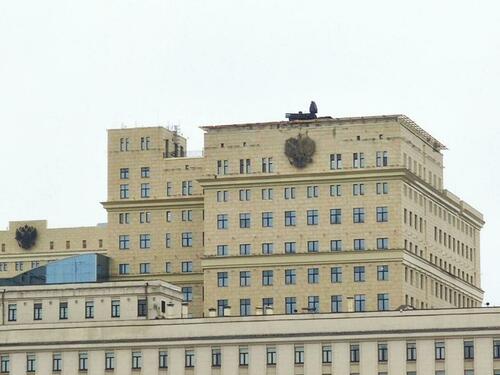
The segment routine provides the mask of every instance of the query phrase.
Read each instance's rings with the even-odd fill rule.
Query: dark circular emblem
[[[16,233],[15,238],[17,241],[20,247],[24,249],[29,249],[35,245],[35,243],[37,236],[37,229],[32,226],[25,225],[16,229]]]
[[[286,140],[285,145],[285,154],[288,158],[291,164],[298,168],[303,168],[313,161],[312,157],[315,152],[315,143],[307,134],[305,135],[300,134],[295,138],[290,138]]]

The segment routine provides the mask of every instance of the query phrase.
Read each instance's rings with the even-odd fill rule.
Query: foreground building
[[[481,309],[483,294],[480,283],[480,231],[484,223],[481,213],[444,188],[442,152],[446,147],[404,115],[343,118],[320,117],[302,113],[290,116],[299,120],[249,124],[205,126],[205,148],[199,157],[188,156],[186,140],[175,130],[158,127],[109,130],[108,135],[108,199],[102,204],[108,213],[108,223],[88,228],[48,228],[46,221],[10,222],[7,231],[0,231],[0,285],[2,316],[0,352],[0,373],[127,374],[358,374],[393,375],[497,374],[500,367],[499,309]]]

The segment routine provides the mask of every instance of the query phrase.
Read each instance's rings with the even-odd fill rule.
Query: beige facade
[[[184,319],[110,321],[106,323],[89,321],[1,326],[0,362],[11,375],[25,374],[30,369],[39,374],[60,373],[64,375],[86,373],[94,375],[113,373],[122,375],[133,374],[183,374],[306,375],[388,375],[440,375],[444,374],[495,375],[500,373],[500,310],[495,308],[422,311],[322,314]]]
[[[202,127],[206,136],[203,157],[183,157],[166,150],[166,144],[181,143],[185,149],[185,139],[164,128],[117,129],[109,131],[108,200],[104,205],[109,214],[109,254],[114,262],[112,272],[117,277],[160,277],[184,287],[192,294],[191,310],[195,316],[206,315],[211,307],[221,311],[226,304],[243,314],[254,314],[266,304],[272,304],[278,313],[315,309],[325,313],[333,310],[338,298],[343,311],[352,298],[358,310],[393,309],[405,304],[419,308],[480,306],[482,298],[479,275],[479,233],[484,221],[480,213],[443,188],[443,145],[405,116],[379,116],[367,118],[321,119],[299,121]],[[316,151],[306,168],[293,167],[284,152],[285,141],[301,134],[315,141]],[[120,264],[127,264],[129,273],[119,275]],[[127,238],[127,249],[120,250],[120,238]],[[149,242],[141,246],[141,236]],[[122,224],[126,215],[129,224]]]
[[[48,262],[76,255],[88,253],[93,253],[106,254],[107,249],[106,244],[107,230],[105,224],[92,227],[60,228],[48,228],[46,220],[37,220],[33,221],[10,221],[7,230],[0,230],[0,278],[7,278],[28,271],[33,268],[47,264]],[[37,231],[37,237],[33,247],[29,249],[24,249],[20,247],[16,240],[16,230],[26,225],[34,227]]]

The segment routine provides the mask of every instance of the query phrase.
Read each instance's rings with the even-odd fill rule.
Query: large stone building
[[[177,131],[159,127],[113,129],[108,132],[108,199],[102,204],[108,213],[108,222],[97,227],[49,229],[45,221],[11,222],[7,231],[0,231],[0,282],[2,317],[0,352],[0,373],[100,373],[189,374],[355,374],[394,375],[492,374],[500,368],[500,327],[497,309],[479,309],[484,295],[480,285],[480,231],[484,223],[481,213],[444,188],[442,152],[446,147],[404,115],[346,118],[326,117],[264,123],[204,126],[205,142],[202,155],[188,156],[186,140]]]

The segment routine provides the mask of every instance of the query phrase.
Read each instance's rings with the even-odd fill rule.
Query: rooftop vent
[[[318,111],[316,103],[313,101],[311,101],[309,109],[309,113],[302,113],[304,112],[300,111],[297,113],[286,113],[286,117],[289,121],[306,120],[316,119],[318,115],[316,115]]]

